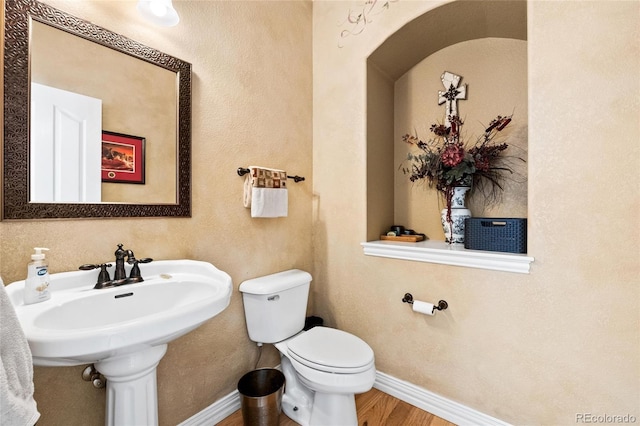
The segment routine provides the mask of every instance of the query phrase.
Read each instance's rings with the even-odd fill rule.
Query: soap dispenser
[[[28,265],[28,269],[27,278],[25,282],[24,295],[24,304],[31,304],[45,301],[50,299],[49,282],[48,264],[42,251],[48,251],[48,248],[35,247],[35,254],[31,255],[31,261]]]

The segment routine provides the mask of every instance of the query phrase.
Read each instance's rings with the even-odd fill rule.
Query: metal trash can
[[[238,381],[238,389],[241,399],[241,404],[243,420],[245,426],[277,426],[279,422],[279,418],[281,411],[281,404],[285,381],[284,375],[280,370],[269,368],[252,370],[246,374]]]

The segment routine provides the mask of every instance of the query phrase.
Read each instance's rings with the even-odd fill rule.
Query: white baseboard
[[[215,425],[241,408],[241,404],[239,392],[235,390],[198,413],[194,415],[178,425],[179,426],[206,426]]]
[[[435,415],[457,425],[509,426],[509,424],[461,404],[436,394],[425,389],[378,371],[376,375],[375,388],[394,397]]]
[[[412,405],[458,425],[509,426],[509,424],[461,404],[443,397],[420,387],[378,371],[374,385],[375,388]],[[241,408],[239,391],[235,390],[226,396],[215,402],[208,407],[178,425],[179,426],[207,426],[218,423]]]

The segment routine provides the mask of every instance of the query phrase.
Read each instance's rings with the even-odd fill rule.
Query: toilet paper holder
[[[434,305],[434,309],[436,309],[440,311],[442,310],[446,310],[448,307],[448,303],[444,300],[440,300],[437,305]],[[414,299],[411,293],[405,293],[404,297],[402,298],[402,302],[405,303],[412,304],[414,303]]]

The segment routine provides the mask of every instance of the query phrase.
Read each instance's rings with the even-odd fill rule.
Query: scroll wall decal
[[[354,9],[350,8],[347,14],[347,18],[339,24],[343,28],[340,33],[340,40],[344,39],[350,36],[355,36],[360,34],[363,32],[367,25],[373,22],[372,17],[376,16],[389,9],[391,3],[397,2],[399,0],[387,0],[383,1],[375,0],[367,0]],[[341,49],[343,46],[340,41],[339,46]]]

